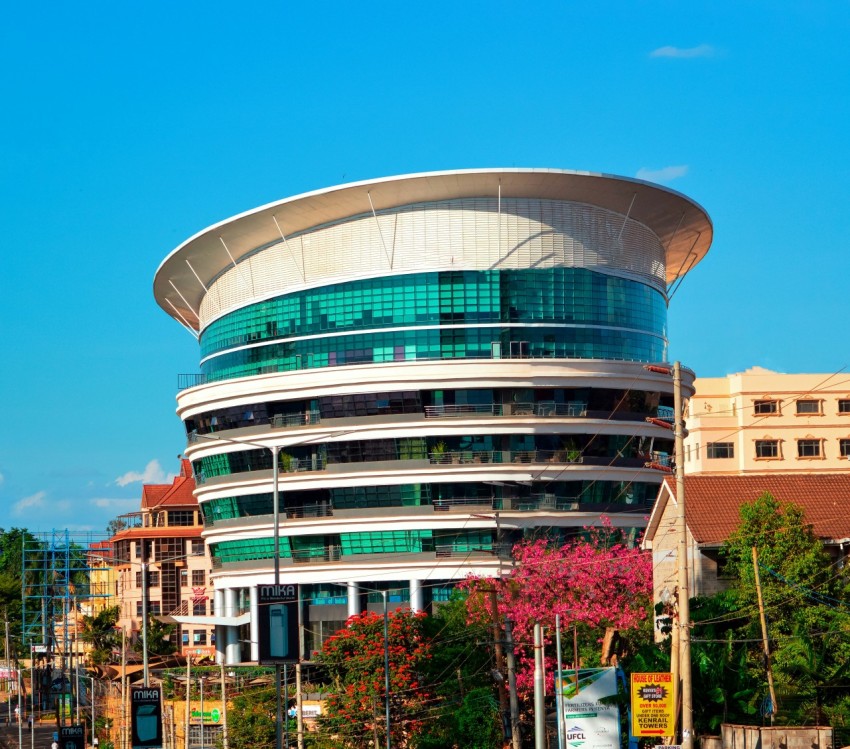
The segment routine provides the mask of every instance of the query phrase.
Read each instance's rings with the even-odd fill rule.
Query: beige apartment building
[[[685,470],[688,475],[783,473],[834,473],[850,469],[850,374],[782,374],[756,366],[743,372],[715,378],[696,378],[695,394],[690,400],[686,417],[688,433],[685,443]]]
[[[195,483],[189,461],[181,459],[181,471],[170,484],[143,486],[140,512],[121,516],[126,526],[109,540],[113,548],[116,592],[120,607],[119,625],[133,638],[139,637],[141,632],[143,601],[142,569],[146,566],[148,571],[148,609],[151,615],[173,621],[174,616],[190,614],[203,617],[212,614],[211,563],[202,535],[203,528],[197,501],[194,495]],[[195,658],[213,657],[215,653],[214,628],[207,624],[197,624],[190,627],[179,625],[176,634],[177,653]]]

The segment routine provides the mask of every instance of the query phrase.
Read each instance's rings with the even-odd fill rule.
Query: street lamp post
[[[384,613],[384,659],[385,681],[385,711],[386,733],[386,745],[387,749],[391,748],[390,725],[390,685],[389,662],[388,623],[388,591],[382,590]]]
[[[149,667],[148,644],[148,577],[147,544],[145,539],[142,539],[142,555],[141,570],[142,592],[142,638],[143,660],[143,684],[145,687],[149,686]]]
[[[204,738],[204,677],[202,674],[199,678],[200,700],[200,745],[201,749],[205,749]]]
[[[245,440],[235,440],[217,436],[203,435],[195,433],[194,437],[214,442],[223,442],[239,445],[248,445],[270,450],[272,458],[273,540],[274,558],[274,586],[280,585],[280,503],[279,480],[279,463],[280,445],[271,445]],[[276,749],[282,749],[283,743],[283,717],[281,679],[281,665],[276,663],[275,668],[276,706]],[[303,445],[318,439],[327,439],[346,434],[347,430],[326,435],[312,436],[306,439],[287,444],[287,447]]]

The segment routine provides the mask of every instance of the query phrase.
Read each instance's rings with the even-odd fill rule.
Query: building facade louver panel
[[[300,584],[309,649],[315,649],[350,616],[378,603],[386,590],[392,605],[425,609],[446,599],[455,583],[469,574],[498,575],[513,543],[536,536],[567,540],[604,516],[636,538],[644,524],[672,450],[672,434],[656,421],[672,419],[672,382],[642,365],[667,359],[667,285],[706,254],[712,227],[702,208],[677,193],[633,180],[578,173],[535,170],[480,170],[394,178],[333,188],[273,204],[218,224],[179,246],[160,267],[154,284],[157,301],[185,326],[199,331],[201,371],[177,397],[215,569],[219,658],[229,663],[255,658],[257,586],[273,580],[272,446],[279,446],[281,581]]]

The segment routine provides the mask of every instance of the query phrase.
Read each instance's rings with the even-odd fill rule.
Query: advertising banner
[[[258,591],[259,617],[259,663],[264,664],[293,663],[299,661],[298,614],[298,603],[297,586],[292,584],[280,585],[260,585]]]
[[[675,712],[672,675],[668,673],[632,673],[631,681],[632,735],[637,736],[672,736],[675,732]]]
[[[563,671],[558,684],[561,696],[563,714],[565,722],[567,747],[571,749],[620,749],[620,717],[617,705],[603,704],[600,699],[617,695],[616,671],[613,667],[601,669],[579,669],[578,692],[575,683],[575,671]]]
[[[61,726],[59,730],[59,741],[60,749],[86,749],[85,734],[85,730],[83,725],[71,725],[69,726]]]
[[[133,749],[162,749],[163,743],[162,731],[161,690],[157,687],[138,687],[131,689],[131,723],[132,745]]]

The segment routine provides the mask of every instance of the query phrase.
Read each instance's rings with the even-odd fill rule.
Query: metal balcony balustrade
[[[373,552],[375,554],[385,554],[390,555],[428,553],[433,554],[438,558],[466,558],[472,556],[490,556],[506,559],[510,558],[513,544],[507,543],[492,543],[483,545],[479,547],[469,548],[464,545],[434,543],[435,539],[422,539],[420,548],[399,549]],[[294,565],[355,560],[360,554],[343,554],[341,545],[329,545],[327,546],[292,551],[291,561]],[[213,570],[221,570],[226,563],[220,557],[214,556],[211,560]],[[267,557],[256,557],[247,561],[262,561]]]
[[[539,464],[543,463],[566,464],[580,464],[594,466],[633,467],[642,467],[646,461],[659,462],[668,458],[667,454],[657,453],[636,454],[632,456],[606,456],[582,455],[579,450],[563,450],[491,451],[459,451],[433,452],[429,454],[429,463],[443,465],[472,464]]]
[[[317,410],[310,410],[302,413],[288,414],[278,414],[271,417],[270,422],[271,426],[276,429],[290,427],[304,426],[317,424],[321,422],[321,413]]]
[[[671,457],[668,453],[658,452],[639,452],[629,456],[618,455],[614,456],[583,455],[577,450],[525,450],[521,451],[499,450],[465,450],[461,451],[432,452],[426,457],[431,465],[520,464],[581,464],[585,466],[604,467],[641,468],[651,464],[666,466],[672,466]],[[307,458],[297,458],[281,454],[280,473],[310,472],[326,470],[329,464],[325,456],[316,454]],[[358,461],[342,463],[333,463],[332,465],[346,466],[347,470],[358,471]],[[195,474],[196,485],[204,485],[209,478],[201,471]],[[401,457],[394,460],[401,462],[415,458]],[[220,474],[226,476],[240,475],[236,474]]]
[[[644,412],[603,409],[589,409],[586,401],[574,401],[563,403],[542,401],[535,402],[439,405],[424,406],[422,411],[414,410],[393,411],[365,416],[354,414],[349,416],[377,420],[387,415],[402,413],[414,418],[418,413],[428,419],[449,419],[479,417],[529,417],[552,418],[584,418],[611,421],[629,421],[640,422],[654,418],[672,424],[674,409],[660,405],[651,411]],[[221,432],[249,429],[255,431],[267,423],[271,429],[298,428],[322,423],[323,419],[319,409],[310,409],[289,414],[277,414],[269,418],[259,418],[252,424],[234,424],[224,423],[202,430],[194,429],[187,434],[188,445],[198,444],[206,437]]]
[[[294,564],[300,564],[322,562],[332,562],[339,561],[342,557],[342,547],[338,545],[329,545],[329,546],[298,550],[292,550],[292,560]]]

